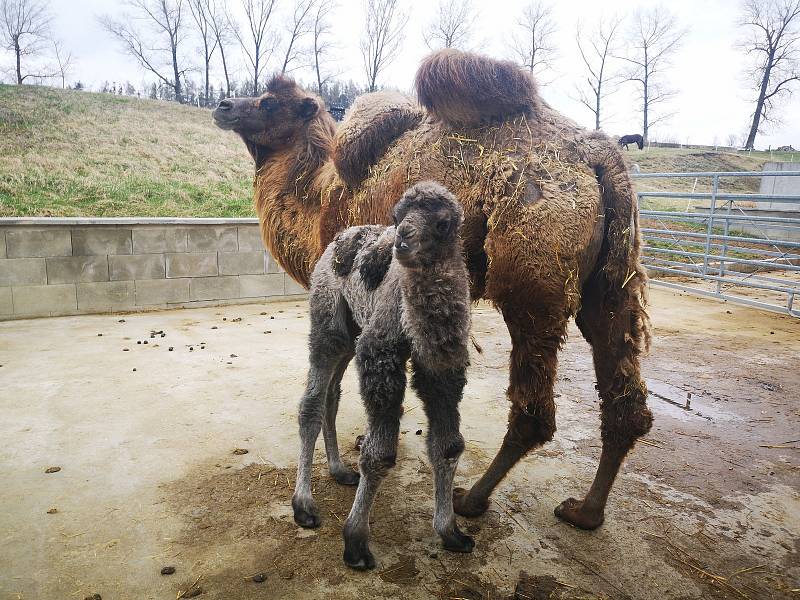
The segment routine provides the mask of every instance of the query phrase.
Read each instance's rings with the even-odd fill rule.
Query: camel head
[[[212,114],[217,127],[236,132],[244,141],[258,168],[268,155],[291,146],[299,133],[305,130],[307,125],[324,110],[320,99],[302,90],[292,79],[281,76],[275,76],[268,83],[264,94],[256,98],[230,98],[222,100]]]
[[[394,255],[403,266],[410,267],[429,265],[450,256],[454,249],[460,251],[459,236],[459,228],[463,221],[463,208],[449,191],[439,184],[431,181],[426,181],[417,184],[407,190],[393,209],[393,217],[396,228],[394,247]]]

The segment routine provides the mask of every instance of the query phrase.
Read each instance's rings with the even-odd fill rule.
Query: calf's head
[[[401,264],[408,267],[419,267],[429,265],[452,255],[454,249],[461,250],[458,244],[459,228],[463,221],[463,209],[452,194],[440,184],[430,181],[426,181],[417,184],[407,190],[393,209],[393,217],[396,228],[394,246],[394,255]]]

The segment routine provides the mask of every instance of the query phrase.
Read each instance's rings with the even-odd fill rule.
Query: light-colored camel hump
[[[394,91],[380,91],[358,97],[348,112],[334,139],[333,161],[340,176],[350,187],[355,188],[367,177],[370,167],[374,166],[385,153],[389,146],[403,133],[417,126],[425,115],[424,110],[406,95]]]

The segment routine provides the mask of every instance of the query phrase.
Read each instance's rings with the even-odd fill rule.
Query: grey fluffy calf
[[[363,226],[346,229],[328,246],[312,274],[310,300],[311,324],[308,384],[301,401],[299,417],[301,445],[295,493],[292,500],[295,522],[304,527],[319,527],[320,516],[311,494],[311,468],[314,445],[322,427],[330,472],[340,484],[359,484],[355,499],[344,528],[344,562],[355,569],[372,569],[376,562],[368,546],[370,509],[381,481],[395,463],[400,419],[406,384],[406,363],[411,359],[413,375],[410,383],[421,400],[429,422],[427,446],[435,481],[434,527],[449,551],[470,552],[475,542],[457,528],[452,503],[452,488],[455,469],[464,447],[458,409],[466,379],[470,309],[468,279],[458,230],[464,218],[461,206],[445,188],[433,182],[422,182],[407,190],[393,210],[395,227]],[[368,422],[359,462],[360,477],[342,463],[337,446],[335,424],[342,374],[355,355]]]

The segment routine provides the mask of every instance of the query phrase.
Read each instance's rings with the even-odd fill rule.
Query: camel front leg
[[[429,424],[429,430],[426,442],[429,458],[433,469],[435,492],[435,509],[433,521],[434,528],[440,536],[445,549],[456,552],[471,552],[474,547],[473,538],[461,532],[457,526],[453,506],[453,481],[459,458],[464,451],[464,440],[459,430],[460,418],[458,407],[466,380],[464,371],[460,370],[443,373],[431,373],[415,361],[412,385],[422,401]]]
[[[474,517],[483,514],[488,508],[490,495],[514,465],[531,450],[552,439],[556,429],[553,390],[557,365],[557,353],[563,341],[566,330],[567,321],[563,314],[550,315],[546,312],[553,307],[541,308],[500,305],[512,339],[512,347],[510,361],[510,385],[507,392],[511,404],[508,429],[500,449],[487,470],[469,491],[459,488],[454,489],[454,509],[461,516]]]

